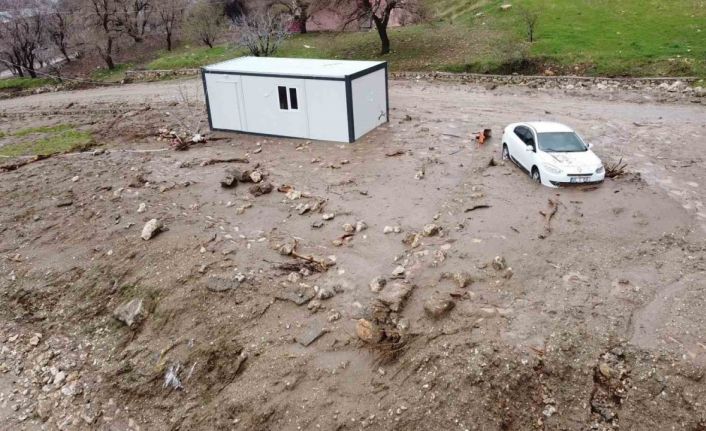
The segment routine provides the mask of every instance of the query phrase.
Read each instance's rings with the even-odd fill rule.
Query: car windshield
[[[550,132],[548,133],[539,133],[538,136],[539,146],[542,151],[549,152],[582,152],[587,151],[587,147],[575,132]]]

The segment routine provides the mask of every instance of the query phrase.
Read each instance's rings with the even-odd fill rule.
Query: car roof
[[[555,122],[543,121],[535,121],[523,123],[531,127],[538,133],[564,132],[574,132],[574,130],[567,126],[560,123]]]

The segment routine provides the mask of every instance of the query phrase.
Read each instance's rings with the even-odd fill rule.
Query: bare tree
[[[188,12],[185,22],[186,28],[192,39],[200,41],[212,48],[218,35],[223,31],[225,20],[224,9],[222,4],[218,4],[210,0],[199,0]]]
[[[164,36],[166,41],[168,51],[172,51],[174,33],[178,30],[181,25],[187,4],[186,0],[157,0],[155,5],[156,13],[156,20],[157,24]]]
[[[15,0],[7,3],[0,25],[0,52],[6,65],[17,75],[23,77],[27,75],[33,78],[37,78],[36,63],[40,60],[39,55],[46,43],[46,14],[40,2]]]
[[[332,2],[329,0],[274,0],[271,4],[272,9],[281,9],[292,18],[293,22],[297,24],[298,30],[303,34],[307,33],[307,25],[310,19],[315,13],[324,9]]]
[[[68,52],[72,33],[76,24],[75,16],[71,7],[73,6],[68,0],[63,0],[53,3],[47,18],[47,34],[49,39],[59,52],[63,56],[67,63],[72,61]]]
[[[286,24],[281,15],[276,14],[269,8],[264,10],[260,10],[242,17],[236,21],[236,26],[239,32],[238,46],[239,45],[247,49],[252,55],[266,57],[274,54],[289,35]]]
[[[120,37],[121,37],[123,28],[119,15],[120,10],[118,0],[87,0],[87,18],[91,26],[91,31],[86,36],[87,42],[92,43],[100,56],[105,62],[107,66],[111,70],[115,68],[114,58],[113,57]]]
[[[116,0],[117,12],[117,18],[119,23],[124,29],[125,33],[133,39],[137,43],[142,42],[144,38],[146,27],[153,9],[151,0]]]
[[[519,9],[522,20],[526,26],[527,36],[528,42],[532,43],[535,39],[535,34],[536,26],[538,22],[539,18],[539,13],[537,10],[531,9],[528,7],[520,7]]]
[[[349,0],[336,0],[337,7],[342,10],[346,20],[344,27],[354,22],[359,22],[371,19],[374,24],[381,41],[381,47],[380,54],[383,55],[390,53],[390,40],[388,34],[388,26],[394,10],[405,10],[413,14],[419,7],[420,3],[416,0],[356,0],[354,3]]]

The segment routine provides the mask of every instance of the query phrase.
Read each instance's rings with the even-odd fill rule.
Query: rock
[[[68,383],[62,387],[61,392],[64,395],[68,397],[73,397],[79,395],[83,392],[83,390],[79,382],[75,381]]]
[[[143,305],[143,300],[138,297],[119,306],[114,310],[113,315],[116,319],[122,322],[129,327],[133,327],[135,325],[140,323],[146,316],[146,311]]]
[[[250,182],[252,181],[250,176],[251,172],[246,170],[242,171],[238,169],[231,168],[226,171],[226,172],[228,176],[232,176],[236,182]]]
[[[322,300],[330,299],[331,298],[336,295],[337,291],[335,287],[333,286],[327,286],[321,287],[315,286],[316,298]]]
[[[287,291],[278,293],[275,296],[275,298],[286,301],[290,301],[300,306],[305,304],[312,300],[314,297],[313,293],[309,290],[301,294],[299,293],[291,292]]]
[[[312,228],[317,229],[322,228],[324,224],[322,220],[317,220],[312,223]]]
[[[310,327],[302,334],[296,337],[295,338],[298,343],[305,347],[309,346],[311,344],[328,331],[319,324],[315,323]]]
[[[405,299],[411,294],[413,286],[405,282],[394,282],[387,285],[384,290],[380,293],[378,298],[380,302],[389,307],[390,310],[394,311],[398,311],[400,310]]]
[[[471,274],[467,272],[459,272],[453,274],[453,279],[457,284],[460,288],[465,288],[469,286],[473,282],[473,278]]]
[[[36,412],[39,418],[43,422],[45,422],[51,417],[53,408],[53,401],[49,399],[42,399],[37,402]]]
[[[75,176],[70,180],[73,182],[78,182],[80,180],[80,176]]]
[[[614,371],[607,363],[603,362],[602,361],[599,365],[599,370],[602,375],[607,378],[612,378],[610,377],[614,375]]]
[[[356,324],[356,333],[358,338],[367,343],[377,343],[381,340],[382,336],[382,331],[376,325],[369,321],[365,319],[359,319]]]
[[[54,375],[53,384],[56,386],[61,386],[64,382],[66,378],[66,373],[62,371],[58,371],[60,372],[57,372],[55,376]]]
[[[144,240],[149,240],[159,233],[163,227],[162,223],[156,219],[152,219],[147,222],[144,226],[140,237]]]
[[[294,242],[289,242],[291,243],[286,243],[280,246],[278,250],[280,255],[287,256],[291,255],[292,254],[294,250],[296,245]]]
[[[402,241],[403,243],[404,244],[411,248],[415,248],[419,246],[421,243],[421,235],[417,233],[409,232]]]
[[[431,298],[424,303],[424,309],[427,314],[431,317],[436,319],[441,317],[447,313],[454,308],[455,304],[452,300],[448,299],[435,298]]]
[[[274,188],[271,182],[261,182],[250,187],[249,190],[250,193],[255,196],[260,196],[262,195],[271,193]]]
[[[341,313],[335,310],[331,310],[328,315],[327,317],[327,321],[330,322],[338,321],[341,317]]]
[[[348,233],[352,233],[355,232],[355,228],[352,224],[348,223],[347,223],[342,226],[344,232]]]
[[[333,213],[325,213],[322,215],[322,219],[325,220],[331,220],[335,218],[335,214]]]
[[[234,289],[238,288],[245,279],[245,275],[239,273],[232,277],[214,276],[208,277],[206,284],[207,289],[212,292],[223,292]]]
[[[236,186],[238,182],[238,180],[235,173],[231,170],[227,170],[224,177],[220,180],[221,187],[226,188],[231,188]]]
[[[378,293],[383,290],[383,289],[387,283],[387,280],[383,277],[379,276],[377,277],[376,277],[372,280],[371,281],[369,285],[371,291],[375,293]]]
[[[355,228],[355,232],[359,233],[367,229],[368,228],[367,224],[363,221],[362,220],[357,222]]]
[[[395,229],[391,226],[385,226],[383,230],[384,235],[385,234],[389,234],[393,232],[394,230]]]
[[[42,336],[42,334],[38,333],[34,333],[32,337],[30,338],[29,343],[31,346],[35,347],[40,343]]]
[[[290,200],[296,200],[301,198],[303,196],[302,195],[301,191],[296,191],[298,190],[291,189],[286,193],[286,197]]]
[[[263,178],[263,174],[261,172],[257,171],[254,171],[250,173],[249,177],[252,182],[257,183],[261,182]]]
[[[507,11],[511,9],[512,8],[512,4],[504,4],[500,6],[500,9],[503,11]]]
[[[506,261],[505,261],[504,257],[501,256],[497,256],[493,259],[492,266],[495,270],[500,271],[505,270],[507,267]]]
[[[403,266],[399,265],[392,271],[392,276],[395,278],[399,278],[404,277],[405,273],[405,269]]]
[[[147,211],[147,204],[143,202],[137,207],[137,212],[138,214],[142,214],[143,212]]]

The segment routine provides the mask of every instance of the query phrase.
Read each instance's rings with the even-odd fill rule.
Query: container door
[[[247,125],[250,132],[283,136],[305,138],[309,137],[309,131],[306,90],[305,80],[287,78],[252,76],[243,76],[243,86]]]
[[[234,130],[239,131],[244,130],[241,115],[241,99],[240,76],[227,75],[207,74],[207,83],[212,126],[215,129]]]

